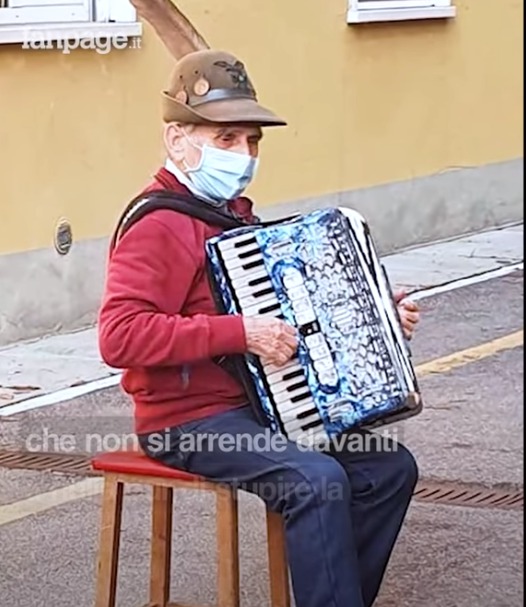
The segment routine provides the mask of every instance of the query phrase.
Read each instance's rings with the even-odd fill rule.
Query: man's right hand
[[[293,357],[296,352],[298,344],[297,333],[296,329],[281,320],[273,318],[265,318],[245,317],[244,324],[247,347],[249,352],[260,357],[263,364],[272,364],[278,366],[283,366]]]

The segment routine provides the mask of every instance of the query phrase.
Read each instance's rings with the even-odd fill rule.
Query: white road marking
[[[0,526],[13,522],[32,515],[44,512],[52,508],[85,498],[97,495],[103,490],[103,478],[89,478],[69,486],[27,498],[17,502],[0,507]],[[521,330],[516,332],[462,351],[456,352],[444,357],[432,360],[416,367],[417,374],[421,377],[428,375],[446,373],[452,370],[474,362],[479,361],[502,351],[522,346],[524,342],[524,332]]]
[[[102,379],[89,382],[79,386],[72,387],[35,397],[19,401],[19,402],[0,408],[0,417],[9,416],[71,400],[87,394],[118,385],[120,382],[122,374],[119,373]]]
[[[63,505],[71,502],[100,494],[103,488],[103,478],[90,478],[71,485],[48,492],[40,494],[9,504],[0,507],[0,526],[17,521],[26,517],[44,512],[55,507]]]
[[[418,300],[434,296],[435,295],[454,290],[475,284],[510,274],[519,270],[523,270],[523,262],[502,267],[497,269],[449,282],[444,284],[414,292],[410,294],[409,299]]]
[[[118,373],[109,377],[84,384],[80,386],[59,390],[51,393],[26,399],[0,408],[0,417],[6,417],[36,409],[65,402],[84,395],[119,385],[123,373]],[[409,298],[416,301],[436,295],[507,275],[516,271],[523,269],[523,261],[497,269],[453,281],[434,287],[410,293]]]

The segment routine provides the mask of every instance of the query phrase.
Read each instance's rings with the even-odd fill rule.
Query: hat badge
[[[187,91],[181,90],[176,93],[175,98],[177,101],[183,104],[186,104],[188,100],[188,96],[186,92]]]
[[[210,88],[210,84],[206,78],[200,77],[196,82],[194,86],[194,93],[199,96],[203,96],[207,94],[209,92]]]

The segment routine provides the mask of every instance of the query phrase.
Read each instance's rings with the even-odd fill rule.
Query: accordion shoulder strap
[[[251,225],[241,219],[206,204],[196,198],[186,196],[167,190],[162,190],[139,195],[129,203],[119,219],[111,240],[112,250],[128,229],[146,215],[154,211],[162,209],[172,210],[198,219],[208,224],[225,229],[231,229]]]
[[[161,190],[139,195],[131,201],[121,215],[118,221],[112,237],[110,246],[112,251],[126,231],[148,214],[154,211],[163,209],[172,210],[198,219],[206,223],[226,230],[251,225],[239,218],[225,213],[190,196],[181,195],[169,190]],[[233,360],[228,356],[212,358],[214,362],[239,381],[244,382],[239,374],[239,361]]]

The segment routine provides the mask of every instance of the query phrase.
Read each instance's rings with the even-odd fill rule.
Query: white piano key
[[[293,405],[296,402],[302,402],[302,400],[293,402],[292,398],[298,397],[304,394],[312,396],[310,389],[308,385],[304,385],[304,381],[291,381],[288,385],[276,386],[271,386],[270,389],[273,394],[275,402],[278,404],[282,402],[287,402],[290,400]],[[297,384],[302,384],[298,386]]]
[[[275,398],[277,405],[281,402],[285,403],[290,400],[292,404],[296,403],[300,403],[308,397],[312,397],[309,385],[304,385],[304,382],[296,381],[292,381],[288,390],[286,391],[282,391],[279,396]],[[301,383],[301,385],[297,385]]]
[[[266,374],[267,380],[271,383],[278,381],[294,381],[298,378],[306,379],[305,370],[303,366],[296,357],[292,365],[286,367],[286,369],[282,368],[277,368],[276,372]]]
[[[307,417],[302,419],[292,420],[287,424],[283,424],[287,432],[295,432],[300,431],[306,434],[308,432],[313,429],[316,429],[316,427],[323,428],[323,420],[317,412]]]
[[[278,411],[288,411],[292,408],[301,404],[305,404],[305,407],[312,408],[314,405],[313,396],[307,388],[303,388],[294,393],[282,393],[279,398],[275,398],[275,404]],[[303,395],[302,399],[293,401],[292,398],[300,396]]]
[[[305,378],[300,377],[287,381],[282,381],[273,383],[269,385],[270,390],[275,399],[280,399],[282,394],[288,395],[292,394],[301,393],[301,391],[310,391],[310,389]]]
[[[321,417],[318,412],[316,412],[307,417],[300,419],[296,417],[288,417],[286,418],[282,417],[282,421],[286,431],[289,432],[293,432],[299,430],[306,431],[307,426],[313,422],[319,422],[321,426],[323,423]]]
[[[264,266],[258,266],[250,269],[246,269],[240,266],[234,269],[228,273],[229,278],[230,276],[231,281],[235,281],[239,284],[244,284],[249,281],[252,277],[253,273],[258,272],[265,269]]]
[[[269,280],[265,286],[265,284],[253,286],[246,286],[242,288],[235,289],[235,294],[238,299],[244,299],[248,297],[252,297],[256,299],[270,294],[275,292]]]
[[[312,410],[315,406],[314,400],[310,399],[305,399],[304,401],[296,402],[291,402],[281,406],[279,409],[279,413],[283,415],[290,415],[298,417],[305,412]]]
[[[232,287],[238,295],[243,289],[252,289],[252,290],[271,287],[273,288],[272,282],[265,269],[256,268],[257,272],[250,272],[235,278],[231,280]]]
[[[279,366],[268,364],[262,365],[265,375],[269,377],[279,372],[285,374],[289,372],[294,368],[298,366],[298,359],[296,355],[294,358],[293,358],[283,366]]]
[[[229,238],[229,239],[219,242],[217,246],[222,253],[245,246],[250,243],[257,242],[254,234],[243,234],[238,236]]]
[[[261,249],[257,243],[252,243],[237,249],[231,249],[222,253],[222,257],[224,261],[238,258],[241,259],[245,257],[250,256],[257,253],[261,253]]]
[[[276,296],[272,290],[272,293],[264,295],[260,297],[254,297],[253,295],[249,294],[242,297],[238,297],[238,299],[240,306],[243,310],[248,309],[257,304],[260,307],[266,307],[269,305],[278,304],[279,306],[279,301]]]
[[[277,392],[281,391],[283,389],[282,386],[288,388],[297,384],[308,381],[302,368],[298,369],[299,370],[294,371],[292,375],[281,373],[277,373],[271,376],[265,376],[267,381],[270,388]]]
[[[241,259],[237,258],[237,257],[229,260],[225,260],[224,264],[229,272],[238,268],[242,268],[246,265],[254,262],[259,261],[263,262],[263,257],[261,252],[257,252],[247,258]],[[247,271],[251,271],[249,267]]]
[[[249,305],[245,307],[241,306],[242,314],[247,317],[258,316],[267,317],[265,316],[276,317],[281,315],[281,308],[276,298],[275,302],[269,301],[252,305]]]

